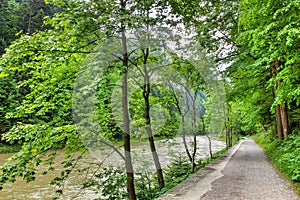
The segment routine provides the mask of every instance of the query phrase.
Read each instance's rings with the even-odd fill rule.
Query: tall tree
[[[18,85],[26,89],[22,105],[7,115],[18,122],[10,131],[5,134],[5,139],[11,142],[18,141],[24,141],[22,150],[13,157],[19,162],[6,164],[2,169],[1,184],[15,181],[18,175],[29,181],[34,180],[36,166],[40,165],[44,153],[49,149],[63,145],[68,155],[79,150],[84,151],[84,145],[80,139],[80,136],[72,118],[72,90],[74,85],[75,77],[83,72],[78,71],[87,54],[92,53],[94,48],[98,45],[103,45],[103,41],[111,37],[121,38],[122,46],[121,56],[115,55],[122,63],[123,83],[122,81],[123,93],[122,97],[123,109],[124,146],[127,178],[127,187],[130,199],[135,199],[133,170],[130,159],[130,125],[128,109],[127,82],[127,74],[130,69],[130,57],[132,48],[128,44],[127,32],[136,28],[141,28],[146,17],[142,12],[144,8],[140,6],[139,1],[83,1],[79,0],[71,1],[52,0],[47,2],[61,9],[62,12],[56,13],[53,18],[46,18],[46,25],[51,27],[51,29],[40,31],[31,35],[24,35],[11,46],[1,60],[1,64],[6,74],[13,76],[21,72],[26,73],[27,77],[20,80]],[[168,2],[160,1],[144,2],[148,4],[152,13],[157,11],[157,16],[150,17],[149,21],[151,25],[167,23],[173,20],[168,19],[165,11],[168,6]],[[65,167],[75,164],[73,159]],[[58,180],[63,180],[68,177],[65,176]],[[31,168],[27,169],[28,164]]]
[[[251,65],[255,70],[251,71],[260,71],[261,76],[267,76],[265,88],[271,88],[268,90],[273,90],[274,95],[272,108],[276,114],[277,129],[278,137],[286,137],[290,132],[290,123],[288,120],[288,108],[294,103],[299,103],[299,99],[297,93],[299,83],[295,77],[299,75],[299,71],[296,66],[299,61],[298,53],[299,45],[299,39],[297,35],[299,35],[299,25],[298,14],[299,4],[295,1],[286,2],[284,1],[266,1],[261,2],[251,1],[240,1],[240,7],[241,13],[239,21],[239,44],[243,49],[243,56],[253,59]]]

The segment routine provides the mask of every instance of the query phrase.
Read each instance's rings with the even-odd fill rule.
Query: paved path
[[[251,139],[247,139],[242,141],[223,156],[199,172],[193,175],[188,179],[175,187],[159,198],[159,200],[219,200],[296,200],[300,200],[300,198],[293,190],[291,186],[271,164],[261,148]]]

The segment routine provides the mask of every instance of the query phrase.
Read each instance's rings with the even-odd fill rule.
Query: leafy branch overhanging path
[[[300,198],[293,190],[292,187],[272,165],[263,151],[252,139],[247,139],[242,141],[223,156],[205,168],[200,172],[196,173],[185,181],[175,187],[159,198],[159,200],[170,200],[174,199],[187,200],[235,200],[255,200],[299,200]]]

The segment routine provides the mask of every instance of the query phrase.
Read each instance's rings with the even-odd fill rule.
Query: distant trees
[[[211,53],[219,64],[227,63],[223,77],[228,87],[227,94],[228,106],[231,112],[239,115],[238,122],[230,121],[234,128],[233,132],[240,131],[252,133],[270,130],[269,131],[277,132],[277,137],[281,138],[285,137],[294,130],[299,129],[299,89],[299,69],[298,65],[299,61],[299,30],[300,30],[298,17],[299,11],[299,5],[298,1],[281,1],[267,0],[258,2],[256,1],[233,1],[204,1],[201,3],[200,10],[197,15],[184,18],[186,23],[196,25],[200,44]],[[229,113],[231,119],[235,118]],[[192,11],[194,6],[190,6]]]
[[[0,55],[1,55],[5,52],[4,50],[10,43],[12,41],[17,37],[15,35],[18,31],[17,25],[18,23],[18,18],[14,12],[15,6],[14,4],[9,4],[9,2],[7,1],[1,1],[0,6],[0,14],[1,12],[0,19]]]
[[[0,6],[0,14],[1,12],[0,21],[0,56],[4,53],[6,48],[10,45],[12,41],[19,37],[18,33],[20,32],[24,34],[31,34],[39,30],[43,30],[48,27],[43,25],[43,21],[45,16],[52,16],[57,10],[55,7],[48,4],[46,4],[44,0],[23,0],[19,1],[13,0],[2,0]]]

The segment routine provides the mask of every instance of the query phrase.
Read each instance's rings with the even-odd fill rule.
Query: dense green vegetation
[[[62,187],[79,159],[78,153],[92,152],[104,145],[108,146],[126,162],[122,168],[106,168],[101,174],[97,173],[83,185],[83,189],[93,187],[105,180],[102,188],[98,188],[107,198],[152,199],[151,194],[166,190],[169,186],[170,173],[163,172],[157,155],[156,138],[166,138],[181,137],[185,150],[183,169],[194,172],[196,168],[197,135],[222,135],[228,148],[233,145],[235,136],[265,132],[271,133],[265,138],[257,137],[275,163],[295,182],[299,182],[300,173],[299,166],[300,92],[300,54],[300,40],[299,1],[267,0],[194,1],[190,0],[156,0],[138,1],[74,0],[70,1],[58,0],[3,0],[0,5],[0,127],[1,143],[23,146],[11,161],[0,167],[0,187],[21,177],[27,181],[34,181],[37,167],[43,163],[49,165],[49,170],[53,170],[52,165],[55,155],[46,156],[46,152],[51,149],[63,149],[66,154],[62,176],[56,177],[52,183],[58,187],[58,193],[63,193]],[[151,151],[149,159],[155,167],[152,173],[134,173],[131,152],[132,140],[148,139]],[[174,183],[187,176],[178,169]],[[193,142],[187,143],[186,136],[192,137]],[[124,152],[119,150],[119,146],[124,147]]]
[[[48,4],[46,4],[44,0],[25,0],[21,1],[9,0],[2,0],[0,6],[0,55],[4,54],[6,49],[15,39],[19,38],[21,34],[32,34],[38,30],[42,30],[50,27],[48,27],[43,25],[43,18],[46,16],[52,16],[58,9]]]

